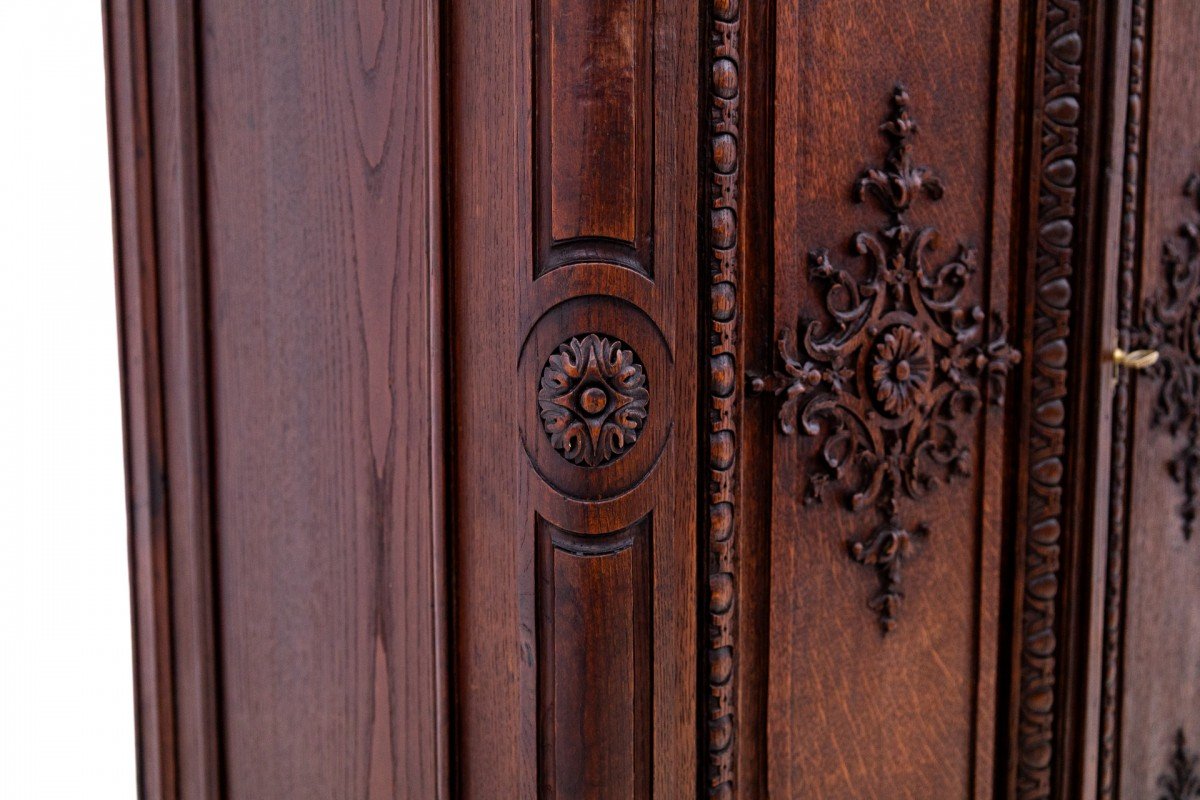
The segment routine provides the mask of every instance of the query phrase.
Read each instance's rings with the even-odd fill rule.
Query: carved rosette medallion
[[[1168,462],[1168,470],[1173,480],[1183,488],[1185,499],[1180,509],[1185,539],[1190,539],[1195,529],[1200,508],[1200,226],[1190,221],[1182,225],[1177,236],[1167,240],[1163,245],[1162,260],[1166,281],[1164,288],[1145,302],[1142,328],[1133,338],[1137,347],[1158,350],[1161,359],[1146,373],[1158,382],[1158,391],[1152,415],[1152,427],[1167,429],[1175,437],[1186,442]],[[1200,175],[1192,175],[1185,184],[1185,195],[1200,209]]]
[[[1158,786],[1162,791],[1159,800],[1192,800],[1200,797],[1200,775],[1197,771],[1198,756],[1187,749],[1185,736],[1182,729],[1178,729],[1175,738],[1175,747],[1172,753],[1169,769],[1158,777]]]
[[[828,250],[818,249],[808,255],[811,281],[827,287],[823,303],[829,320],[801,321],[802,336],[785,327],[778,338],[778,355],[783,368],[751,381],[754,391],[771,391],[784,399],[778,415],[782,432],[819,438],[815,468],[809,474],[805,502],[820,502],[832,491],[840,494],[850,511],[874,511],[880,522],[863,536],[848,543],[849,556],[877,571],[880,588],[869,602],[885,633],[894,628],[901,599],[901,567],[914,556],[914,540],[928,532],[927,524],[902,520],[899,498],[921,499],[947,480],[967,475],[973,461],[969,437],[962,429],[979,411],[985,391],[993,402],[1002,403],[1006,374],[1021,356],[1006,342],[999,318],[994,316],[989,337],[983,309],[968,302],[977,272],[975,249],[961,246],[956,256],[940,264],[932,263],[938,233],[932,228],[911,226],[905,218],[920,197],[936,201],[944,194],[943,184],[929,168],[914,164],[911,143],[917,129],[904,88],[895,88],[893,113],[880,128],[891,144],[884,167],[867,170],[854,185],[854,202],[875,198],[887,219],[877,232],[859,231],[851,240],[852,253],[863,257],[864,268],[856,273],[837,266]]]
[[[623,348],[621,342],[592,334],[579,338],[573,338],[559,346],[557,352],[549,357],[541,376],[538,400],[543,427],[552,445],[568,460],[574,463],[594,467],[608,463],[629,450],[637,440],[647,417],[649,396],[644,368],[631,349]]]

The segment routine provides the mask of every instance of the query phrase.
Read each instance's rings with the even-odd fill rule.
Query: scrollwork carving
[[[906,214],[921,197],[936,201],[944,195],[943,184],[930,168],[918,165],[913,158],[912,140],[917,131],[904,87],[895,88],[894,111],[880,128],[891,144],[884,167],[867,170],[854,185],[855,203],[873,196],[887,217],[878,231],[859,231],[852,239],[852,251],[867,264],[861,273],[838,267],[827,249],[813,250],[808,257],[811,281],[825,287],[824,308],[829,319],[801,322],[802,335],[786,328],[779,335],[778,356],[783,368],[751,381],[754,391],[771,391],[784,399],[778,414],[782,433],[818,437],[817,467],[809,473],[805,502],[821,502],[832,490],[841,493],[850,511],[874,510],[881,522],[860,539],[849,542],[850,557],[877,570],[881,589],[869,601],[885,633],[894,629],[901,600],[901,567],[914,556],[914,540],[928,532],[928,525],[901,520],[900,496],[920,500],[945,482],[968,474],[974,458],[962,425],[976,415],[986,392],[994,403],[1002,402],[1006,375],[1021,356],[1007,343],[998,316],[988,322],[982,308],[967,301],[978,269],[975,249],[963,246],[950,260],[935,264],[936,229],[909,225]]]
[[[1184,537],[1190,540],[1195,529],[1200,508],[1200,229],[1196,222],[1188,221],[1181,225],[1177,235],[1163,243],[1162,261],[1166,282],[1164,288],[1145,301],[1142,328],[1133,339],[1137,346],[1157,350],[1161,358],[1146,374],[1159,384],[1151,419],[1151,427],[1167,429],[1173,437],[1183,439],[1185,443],[1168,462],[1168,471],[1172,479],[1183,488],[1185,499],[1180,508]],[[1194,174],[1185,182],[1184,194],[1200,209],[1200,175]]]
[[[603,465],[624,453],[637,441],[648,412],[649,395],[644,368],[631,350],[622,348],[621,342],[591,334],[562,343],[555,354],[550,356],[542,372],[538,400],[543,427],[553,446],[569,461],[591,467]]]

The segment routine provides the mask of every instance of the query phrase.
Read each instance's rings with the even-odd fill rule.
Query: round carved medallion
[[[925,337],[919,331],[904,325],[900,325],[887,330],[876,344],[872,356],[871,378],[877,402],[884,412],[895,417],[904,416],[918,402],[928,388],[932,371],[932,360]]]
[[[542,372],[538,397],[541,421],[552,445],[570,462],[594,467],[605,464],[627,451],[637,440],[647,415],[649,395],[644,368],[631,349],[623,348],[621,342],[590,334],[580,338],[573,338],[559,346],[556,353],[550,356]]]

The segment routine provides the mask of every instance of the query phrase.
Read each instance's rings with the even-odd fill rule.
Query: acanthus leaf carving
[[[867,533],[847,544],[852,559],[877,570],[880,587],[869,602],[885,633],[894,629],[902,596],[901,567],[915,556],[915,540],[929,535],[928,524],[903,521],[899,499],[922,499],[943,484],[969,473],[974,458],[962,425],[976,416],[985,395],[1001,404],[1007,373],[1021,355],[1007,343],[998,314],[989,321],[982,308],[967,301],[978,270],[976,249],[961,245],[957,255],[939,264],[933,258],[939,236],[934,228],[909,225],[907,214],[921,197],[937,202],[946,190],[935,172],[914,162],[911,142],[917,131],[904,87],[895,88],[892,114],[880,128],[891,144],[884,166],[867,170],[855,183],[853,198],[858,204],[874,198],[888,218],[878,231],[860,231],[851,238],[851,250],[867,267],[856,271],[839,267],[827,249],[815,249],[808,255],[811,282],[825,287],[823,305],[828,319],[801,322],[802,334],[785,327],[777,338],[780,366],[770,375],[752,379],[751,389],[780,395],[779,424],[784,435],[804,434],[818,439],[816,466],[808,475],[805,502],[822,502],[830,492],[838,493],[851,511],[874,510],[881,522]]]

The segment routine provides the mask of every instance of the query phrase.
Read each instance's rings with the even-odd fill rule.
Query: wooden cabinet
[[[1189,0],[653,0],[412,0],[268,2],[108,0],[107,37],[126,426],[142,796],[153,800],[345,798],[825,798],[1177,800],[1200,794],[1200,483],[1200,112],[1196,103],[1200,8]]]

